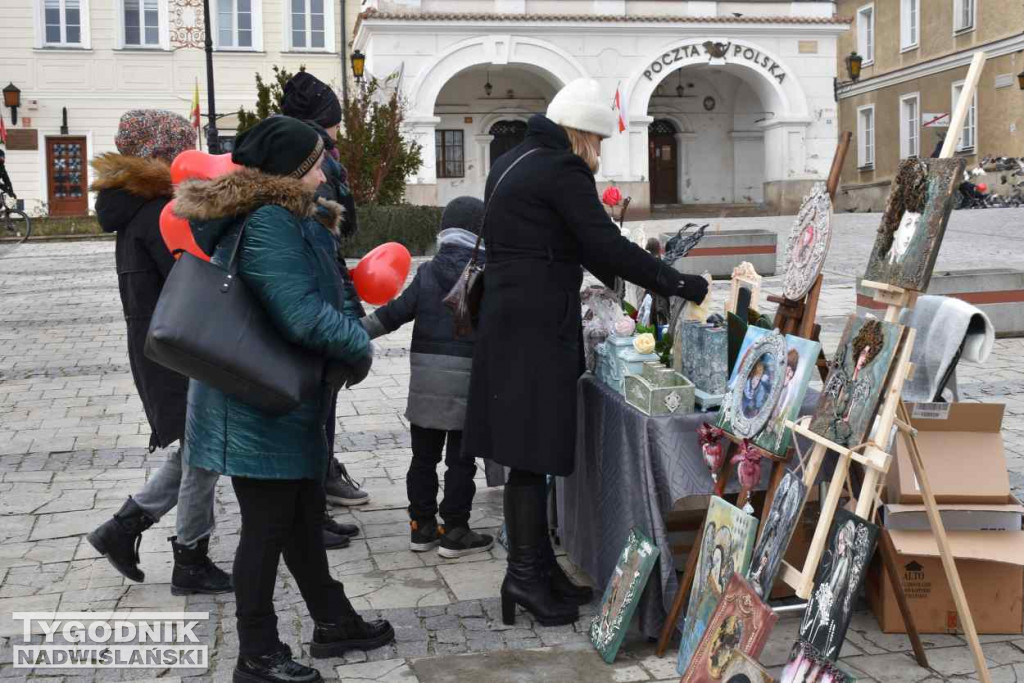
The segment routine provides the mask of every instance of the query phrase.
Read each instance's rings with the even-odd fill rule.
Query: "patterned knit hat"
[[[196,133],[187,119],[170,111],[140,109],[127,111],[120,120],[115,141],[116,148],[122,155],[146,158],[156,158],[171,162],[181,151],[196,148]]]

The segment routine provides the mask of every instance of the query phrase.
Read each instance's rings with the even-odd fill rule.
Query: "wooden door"
[[[46,139],[48,194],[49,216],[69,216],[86,215],[88,211],[87,160],[86,137],[59,137]]]
[[[674,133],[649,135],[649,167],[651,190],[651,204],[679,204],[678,191],[678,154],[676,138]]]

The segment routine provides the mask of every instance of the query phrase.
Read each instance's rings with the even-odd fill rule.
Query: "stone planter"
[[[735,267],[744,261],[750,262],[761,276],[774,276],[776,269],[777,245],[777,234],[769,230],[725,230],[717,232],[708,232],[696,247],[685,257],[676,261],[674,265],[677,270],[686,274],[699,275],[709,271],[714,278],[729,279]],[[661,234],[660,238],[663,243],[675,235],[674,231]]]
[[[927,294],[954,297],[975,305],[989,316],[998,337],[1024,337],[1024,271],[1010,268],[983,268],[960,270],[936,270],[931,279]],[[884,311],[884,305],[876,303],[871,297],[873,292],[861,287],[859,278],[857,293],[858,313],[873,313],[877,315]]]

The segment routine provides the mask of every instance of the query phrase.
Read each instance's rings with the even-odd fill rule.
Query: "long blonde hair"
[[[579,130],[571,127],[563,127],[569,139],[572,152],[581,158],[587,165],[593,173],[597,172],[599,165],[601,138],[596,134]]]

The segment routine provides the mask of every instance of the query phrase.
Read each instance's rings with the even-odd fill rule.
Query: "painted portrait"
[[[956,189],[960,182],[965,166],[964,158],[947,159],[907,159],[901,163],[891,186],[885,209],[864,277],[866,280],[885,283],[906,289],[922,292],[927,290],[953,205]]]
[[[764,648],[778,617],[754,592],[749,582],[735,572],[730,579],[693,656],[687,666],[680,683],[715,683],[721,681],[736,657],[741,653],[756,658]]]
[[[723,402],[723,409],[719,415],[719,426],[734,435],[743,438],[755,438],[766,426],[784,389],[786,340],[778,331],[769,332],[755,328],[748,328],[737,363],[737,368],[729,392]],[[746,344],[748,335],[752,343]]]
[[[807,489],[800,477],[790,470],[783,477],[778,486],[759,538],[754,550],[748,579],[759,598],[767,600],[770,594],[780,567],[799,520],[807,493]]]
[[[904,329],[902,325],[884,322],[873,318],[852,315],[848,321],[838,348],[832,360],[829,374],[810,425],[811,430],[841,446],[853,447],[865,441],[869,434],[882,393],[887,383],[890,369],[898,351]]]
[[[753,368],[750,374],[746,377],[742,391],[741,406],[744,416],[750,419],[756,417],[763,409],[772,393],[773,386],[777,378],[773,376],[775,368],[775,362],[771,353],[764,353],[754,361]]]
[[[589,633],[592,642],[605,661],[612,664],[624,638],[637,605],[661,551],[645,534],[634,528],[630,532],[622,552],[606,587],[599,612],[591,621]]]
[[[874,551],[879,531],[878,527],[844,509],[838,509],[835,515],[825,551],[815,577],[815,585],[800,628],[800,639],[809,643],[826,659],[834,662],[839,656],[852,616],[855,598],[864,580],[869,563]]]
[[[791,445],[792,433],[785,425],[787,420],[795,421],[799,416],[808,387],[813,376],[821,347],[819,343],[791,335],[784,335],[785,345],[781,357],[782,363],[772,363],[777,373],[771,381],[780,385],[777,399],[766,413],[765,426],[750,439],[757,446],[776,455],[784,455]],[[766,329],[749,327],[740,350],[733,380],[745,363],[755,342],[772,333]],[[737,434],[733,425],[731,401],[727,399],[719,416],[718,426],[732,434]],[[757,390],[762,384],[755,388],[749,378],[743,387],[742,407],[757,405]],[[749,414],[744,411],[744,417],[749,419]]]
[[[708,511],[697,562],[697,572],[692,585],[688,607],[683,627],[677,667],[680,674],[684,672],[692,659],[731,577],[736,573],[744,575],[748,570],[757,528],[757,519],[718,497],[713,495]]]
[[[793,224],[788,242],[783,294],[788,300],[801,300],[812,287],[825,262],[831,239],[832,203],[825,183],[816,183],[808,196],[804,200]]]

